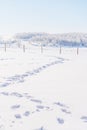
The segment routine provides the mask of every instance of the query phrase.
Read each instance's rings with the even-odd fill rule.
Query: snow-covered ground
[[[34,47],[30,46],[30,48],[26,49],[25,53],[19,48],[7,48],[7,52],[4,52],[4,48],[0,48],[0,130],[56,130],[87,130],[87,101],[86,103],[87,95],[87,48],[80,48],[78,56],[76,52],[76,48],[62,48],[62,54],[59,54],[59,48],[45,48],[45,46],[42,54],[39,47]]]

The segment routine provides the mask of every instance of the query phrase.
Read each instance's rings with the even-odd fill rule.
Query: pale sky
[[[87,31],[87,0],[0,0],[0,35],[6,35],[13,34],[21,32],[39,32],[56,33],[60,33],[77,32],[81,32],[86,33]]]

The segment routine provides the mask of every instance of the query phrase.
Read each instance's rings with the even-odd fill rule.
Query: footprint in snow
[[[24,97],[26,97],[28,99],[33,98],[33,96],[30,96],[29,93],[23,93]]]
[[[10,108],[15,109],[21,108],[20,107],[20,105],[14,105]]]
[[[19,114],[16,114],[14,115],[16,119],[21,119],[23,117]]]
[[[40,105],[35,106],[39,109],[44,109],[44,106]]]
[[[69,107],[64,104],[59,102],[55,102],[54,104],[60,106],[60,107],[69,108]]]
[[[22,97],[23,97],[23,95],[19,93],[15,92],[14,92],[10,94],[11,96]]]
[[[50,110],[50,107],[41,105],[37,105],[36,107],[38,111],[40,110],[44,110],[42,109],[46,110]]]
[[[30,113],[29,111],[26,111],[23,115],[27,117],[31,114]]]
[[[62,112],[67,114],[71,114],[71,112],[65,109],[61,109]]]
[[[42,103],[42,101],[40,100],[34,99],[29,100],[36,103]]]
[[[9,93],[7,92],[1,92],[0,94],[7,96],[9,96]]]
[[[22,117],[22,115],[20,114],[16,114],[13,116],[17,119],[21,119]],[[23,114],[23,116],[27,117],[31,114],[30,113],[29,111],[25,111]],[[14,123],[14,122],[15,121],[11,122]]]
[[[11,84],[7,82],[5,83],[0,85],[2,87],[6,87]]]
[[[64,119],[62,118],[57,118],[58,123],[62,125],[63,123],[64,125]]]

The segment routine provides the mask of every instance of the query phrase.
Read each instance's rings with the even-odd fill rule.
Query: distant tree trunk
[[[41,42],[41,53],[43,53],[43,46]]]

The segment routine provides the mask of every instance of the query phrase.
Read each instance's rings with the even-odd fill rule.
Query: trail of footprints
[[[31,110],[28,109],[21,114],[20,111],[22,108],[23,106],[24,108],[24,104],[15,104],[11,106],[10,107],[11,110],[14,111],[14,119],[20,120],[21,119],[24,117],[29,117],[30,115],[33,116],[31,115],[38,112],[47,111],[51,111],[55,110],[55,107],[59,109],[60,107],[61,112],[62,112],[66,114],[71,114],[71,113],[68,109],[70,108],[65,105],[59,102],[52,103],[50,106],[48,105],[47,104],[45,101],[40,100],[33,97],[27,93],[19,94],[21,93],[15,92],[10,92],[12,93],[6,92],[1,92],[0,95],[3,95],[8,97],[9,96],[13,96],[19,98],[17,99],[22,98],[26,98],[24,99],[29,101],[29,104],[31,101],[33,105],[33,109]],[[63,124],[64,122],[64,120],[63,119],[58,117],[57,120],[58,123]],[[16,122],[12,121],[12,125],[13,124]]]
[[[29,116],[33,116],[31,115],[39,112],[48,111],[48,112],[51,111],[60,110],[62,114],[63,113],[67,115],[72,115],[71,111],[70,111],[68,106],[60,102],[53,102],[52,104],[48,105],[47,104],[45,101],[40,100],[33,97],[27,93],[19,94],[21,93],[15,92],[10,92],[12,93],[8,92],[0,92],[0,95],[7,96],[7,97],[10,96],[15,97],[19,99],[19,98],[23,99],[21,98],[25,98],[25,100],[26,100],[30,103],[31,101],[33,105],[33,109],[32,110],[30,109],[24,109],[24,112],[22,113],[20,113],[20,111],[23,107],[26,108],[26,106],[23,106],[26,104],[15,104],[11,106],[10,105],[10,110],[13,111],[14,120],[11,121],[11,123],[10,127],[13,127],[15,123],[15,121],[20,120],[20,123],[22,119],[25,118],[29,118]],[[58,123],[59,124],[63,125],[65,122],[65,120],[61,117],[57,117],[56,120]],[[87,116],[82,116],[80,119],[85,123],[87,123]],[[35,129],[38,130],[45,130],[43,126],[41,128]],[[0,128],[4,126],[2,125],[1,123]]]
[[[39,73],[43,70],[51,66],[59,63],[63,63],[64,61],[64,59],[62,58],[58,58],[58,60],[51,62],[41,66],[30,71],[26,72],[23,74],[19,75],[15,75],[11,77],[6,78],[5,82],[0,84],[0,87],[6,87],[15,83],[20,83],[24,82],[27,77],[30,77]],[[4,77],[4,79],[5,79],[5,78]]]

